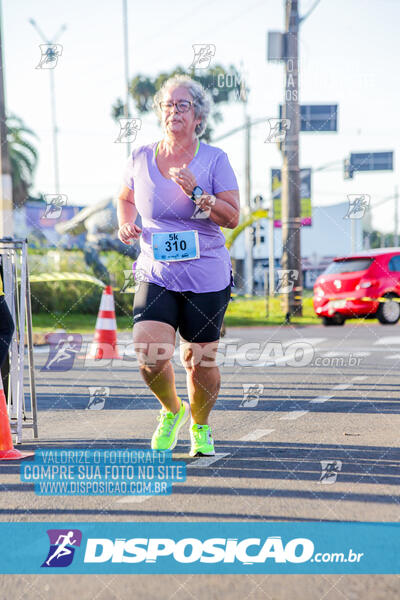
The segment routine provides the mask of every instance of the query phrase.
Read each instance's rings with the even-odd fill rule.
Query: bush
[[[69,313],[74,314],[93,314],[97,315],[99,308],[102,292],[102,287],[93,283],[82,281],[55,281],[51,282],[31,282],[32,313],[48,312],[57,315]],[[44,255],[35,251],[29,251],[29,265],[30,275],[49,274],[53,272],[61,273],[68,272],[84,273],[94,276],[93,270],[85,264],[82,251],[50,252]],[[131,270],[132,260],[115,252],[101,253],[101,258],[109,271],[113,288],[116,311],[117,315],[132,316],[133,294],[119,292],[125,281],[124,270]]]

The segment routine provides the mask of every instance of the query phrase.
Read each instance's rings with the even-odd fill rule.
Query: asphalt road
[[[211,419],[217,454],[213,459],[189,459],[189,427],[183,430],[173,456],[188,463],[186,482],[174,485],[171,496],[117,497],[49,497],[35,495],[32,484],[21,483],[16,464],[0,464],[0,519],[6,521],[393,521],[399,520],[400,328],[369,323],[325,328],[321,326],[229,329],[220,346],[222,388]],[[39,415],[39,441],[33,444],[30,431],[25,433],[26,447],[147,448],[156,423],[158,404],[144,384],[127,348],[126,360],[94,364],[77,357],[69,372],[40,371],[48,356],[46,347],[35,351]],[[400,578],[394,575],[270,575],[216,576],[202,575],[114,576],[4,576],[0,577],[1,596],[22,599],[71,598],[78,593],[81,599],[138,598],[177,599],[200,598],[313,600],[400,599]],[[101,410],[86,410],[90,402],[90,387],[107,387],[109,392]],[[174,358],[177,389],[182,398],[187,398],[184,370]],[[127,335],[118,337],[121,343],[130,343]]]

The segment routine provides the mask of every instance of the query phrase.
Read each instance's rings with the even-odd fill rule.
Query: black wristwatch
[[[199,199],[203,194],[203,190],[200,186],[196,185],[193,190],[191,198],[194,202],[198,201]]]

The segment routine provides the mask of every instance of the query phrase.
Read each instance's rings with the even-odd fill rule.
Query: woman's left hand
[[[169,171],[172,180],[179,185],[186,195],[190,196],[191,198],[193,190],[197,184],[196,178],[192,172],[187,168],[185,163],[182,168],[170,167]]]

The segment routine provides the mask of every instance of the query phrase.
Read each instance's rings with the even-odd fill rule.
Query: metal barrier
[[[34,437],[38,439],[37,409],[34,366],[30,286],[27,259],[27,240],[8,238],[0,238],[0,253],[3,269],[3,278],[5,298],[15,324],[15,329],[9,349],[9,358],[10,366],[7,395],[8,401],[8,409],[12,431],[16,436],[16,444],[22,443],[22,432],[24,428],[32,428]],[[28,415],[25,404],[24,383],[25,351],[25,339],[27,339],[27,350],[28,370],[30,389],[30,415]]]

